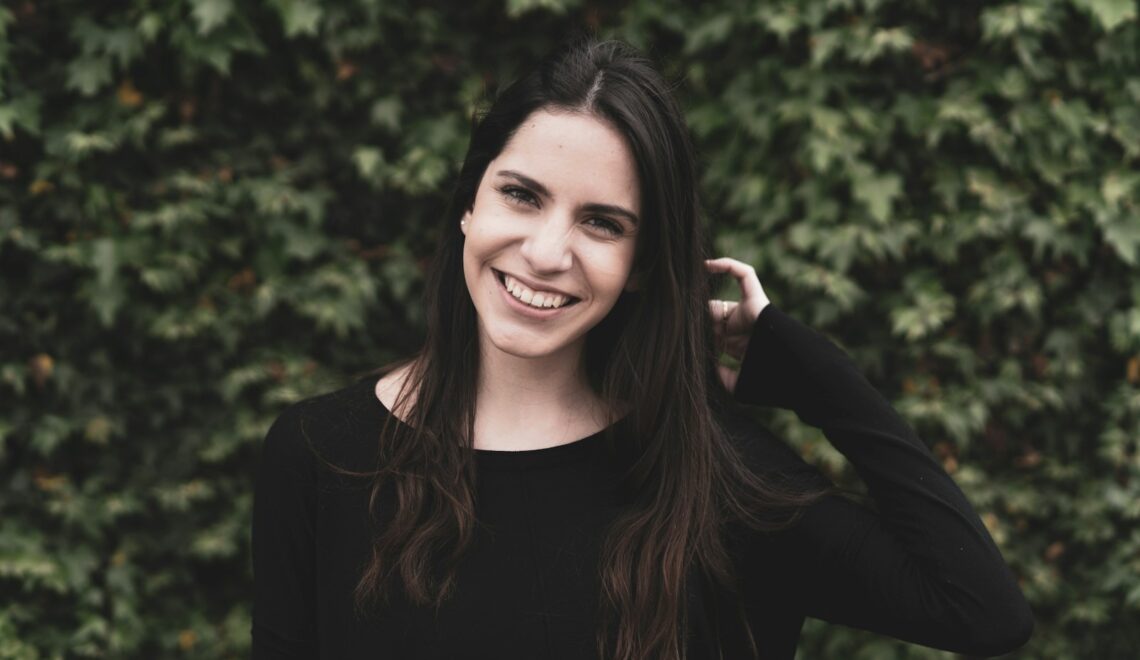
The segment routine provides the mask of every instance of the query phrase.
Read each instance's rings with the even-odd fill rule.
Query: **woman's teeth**
[[[544,308],[558,308],[575,299],[559,294],[535,292],[508,275],[503,274],[505,288],[516,298],[533,307]]]

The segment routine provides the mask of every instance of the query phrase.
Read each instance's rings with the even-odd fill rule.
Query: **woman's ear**
[[[633,271],[628,278],[624,290],[628,292],[636,292],[640,290],[642,285],[642,273],[639,271]]]
[[[460,227],[463,234],[466,235],[467,233],[467,225],[470,220],[472,213],[473,207],[469,207],[462,217],[460,223]]]

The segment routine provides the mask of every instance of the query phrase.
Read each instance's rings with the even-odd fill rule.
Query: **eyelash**
[[[500,190],[504,197],[508,198],[512,202],[534,206],[538,205],[537,199],[533,193],[527,189],[516,186],[503,186]],[[596,225],[605,232],[613,236],[620,236],[624,233],[620,225],[613,221],[598,216],[594,216],[589,220],[599,220],[602,224]]]

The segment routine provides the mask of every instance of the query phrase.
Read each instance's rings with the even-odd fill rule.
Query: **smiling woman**
[[[471,207],[463,216],[465,279],[478,316],[481,369],[490,379],[500,382],[523,382],[531,374],[540,374],[546,384],[573,386],[581,377],[580,369],[586,333],[610,313],[622,292],[628,289],[636,245],[636,220],[640,204],[636,165],[622,135],[604,120],[588,113],[540,110],[529,116],[486,170]],[[504,443],[504,433],[476,424],[475,448],[495,449]],[[530,410],[530,415],[558,418],[565,401],[552,398]],[[533,437],[510,449],[536,448],[547,443]],[[564,384],[550,382],[553,374],[564,374]],[[579,394],[596,399],[584,386]],[[503,421],[513,427],[516,420],[508,419]],[[578,304],[562,306],[569,299]],[[508,290],[506,278],[515,286]],[[518,403],[518,391],[511,396]]]
[[[709,238],[699,213],[695,159],[685,124],[664,80],[643,56],[621,43],[582,41],[562,49],[501,93],[474,130],[443,225],[426,292],[427,335],[420,352],[340,390],[289,406],[268,431],[254,498],[254,658],[616,658],[793,658],[803,618],[812,616],[974,656],[1007,652],[1025,642],[1033,617],[993,541],[963,495],[913,431],[834,344],[772,305],[751,266],[729,258],[709,259]],[[785,407],[821,430],[858,470],[876,504],[872,509],[840,496],[823,476],[738,409],[743,404]],[[740,302],[711,301],[710,273],[728,273],[740,286]],[[739,373],[717,364],[722,351],[741,361]]]

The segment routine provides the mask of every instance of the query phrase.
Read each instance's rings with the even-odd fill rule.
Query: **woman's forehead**
[[[496,159],[490,164],[487,175],[500,178],[502,172],[519,173],[543,185],[554,198],[567,197],[577,202],[596,202],[619,205],[640,213],[640,195],[636,163],[623,135],[608,122],[590,114],[540,110],[532,114],[522,123]]]

